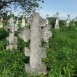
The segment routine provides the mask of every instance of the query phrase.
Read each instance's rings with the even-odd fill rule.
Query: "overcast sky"
[[[60,18],[67,18],[67,15],[70,14],[71,16],[71,18],[73,18],[77,16],[77,0],[44,0],[44,3],[40,3],[40,6],[42,6],[42,9],[39,10],[39,14],[40,13],[42,17],[46,17],[46,14],[49,14],[49,16],[55,16],[53,15],[57,12],[61,13],[59,15]]]

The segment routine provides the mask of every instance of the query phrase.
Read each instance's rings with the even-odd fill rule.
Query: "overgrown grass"
[[[43,60],[45,62],[47,69],[48,74],[47,77],[77,77],[77,26],[71,26],[69,27],[63,27],[59,30],[50,30],[54,33],[53,34],[52,38],[49,39],[49,48],[46,50],[47,54],[47,58]],[[32,75],[30,75],[26,73],[24,68],[25,58],[23,50],[24,46],[27,46],[28,48],[29,43],[25,43],[23,40],[19,39],[18,40],[18,50],[14,50],[10,51],[11,50],[5,50],[6,43],[6,39],[4,42],[4,39],[1,39],[0,42],[0,77],[46,77],[42,75],[38,76],[36,74]]]
[[[53,34],[52,38],[49,39],[49,49],[47,49],[47,57],[44,61],[47,67],[48,73],[48,77],[77,77],[77,70],[76,72],[77,68],[77,32],[76,28],[77,26],[72,26],[68,27],[66,29],[66,27],[60,30],[56,31],[53,30],[53,32],[52,30]]]
[[[10,51],[10,50],[5,51],[7,50],[2,50],[4,51],[0,51],[0,60],[1,58],[0,63],[0,77],[23,77],[27,76],[25,75],[24,66],[24,54],[15,50]]]

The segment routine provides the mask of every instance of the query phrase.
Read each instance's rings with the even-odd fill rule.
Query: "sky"
[[[68,14],[70,14],[71,18],[75,18],[77,15],[77,0],[44,0],[44,3],[40,3],[40,7],[41,5],[42,9],[36,11],[39,12],[42,17],[45,18],[46,16],[47,13],[49,16],[54,16],[54,15],[57,11],[59,13],[59,17],[62,18],[66,19]]]
[[[42,17],[45,18],[46,18],[46,13],[47,15],[48,13],[49,17],[53,17],[55,13],[56,15],[57,11],[59,14],[59,18],[63,19],[67,19],[67,15],[70,14],[70,17],[71,19],[76,18],[77,14],[77,0],[44,0],[44,3],[39,2],[40,6],[41,7],[43,8],[36,11],[39,12]],[[18,9],[17,12],[15,12],[16,15],[18,13]],[[20,8],[19,11],[22,11]],[[18,6],[18,8],[19,8],[19,7]]]

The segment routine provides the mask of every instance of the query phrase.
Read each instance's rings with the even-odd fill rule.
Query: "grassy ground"
[[[59,30],[51,30],[53,34],[52,38],[49,39],[49,47],[46,51],[47,55],[47,58],[43,60],[45,62],[47,69],[48,73],[47,77],[77,77],[77,26],[71,26],[67,28],[66,27]],[[25,73],[24,69],[24,65],[25,57],[22,49],[22,51],[17,50],[9,51],[10,50],[6,51],[4,48],[5,48],[5,44],[4,41],[1,40],[0,42],[2,42],[3,42],[2,44],[0,43],[0,48],[1,48],[0,50],[0,77],[45,77],[42,75],[38,76],[34,75],[31,75],[31,76]],[[2,49],[1,46],[3,47]],[[23,45],[22,43],[21,45]],[[19,47],[21,47],[20,45]]]
[[[77,32],[76,28],[77,28],[76,26],[71,26],[67,28],[66,27],[61,29],[57,31],[52,30],[53,34],[52,38],[50,38],[49,43],[49,49],[47,49],[47,58],[44,60],[47,66],[48,72],[48,77],[77,77]]]

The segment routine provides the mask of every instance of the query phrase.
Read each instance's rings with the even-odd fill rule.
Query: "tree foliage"
[[[0,0],[0,10],[4,8],[5,7],[8,7],[13,4],[16,10],[17,6],[21,6],[21,8],[27,12],[30,12],[35,10],[35,8],[39,7],[39,2],[41,2],[39,1],[44,2],[43,0]],[[6,9],[2,10],[4,11]],[[0,12],[2,12],[1,10]]]

